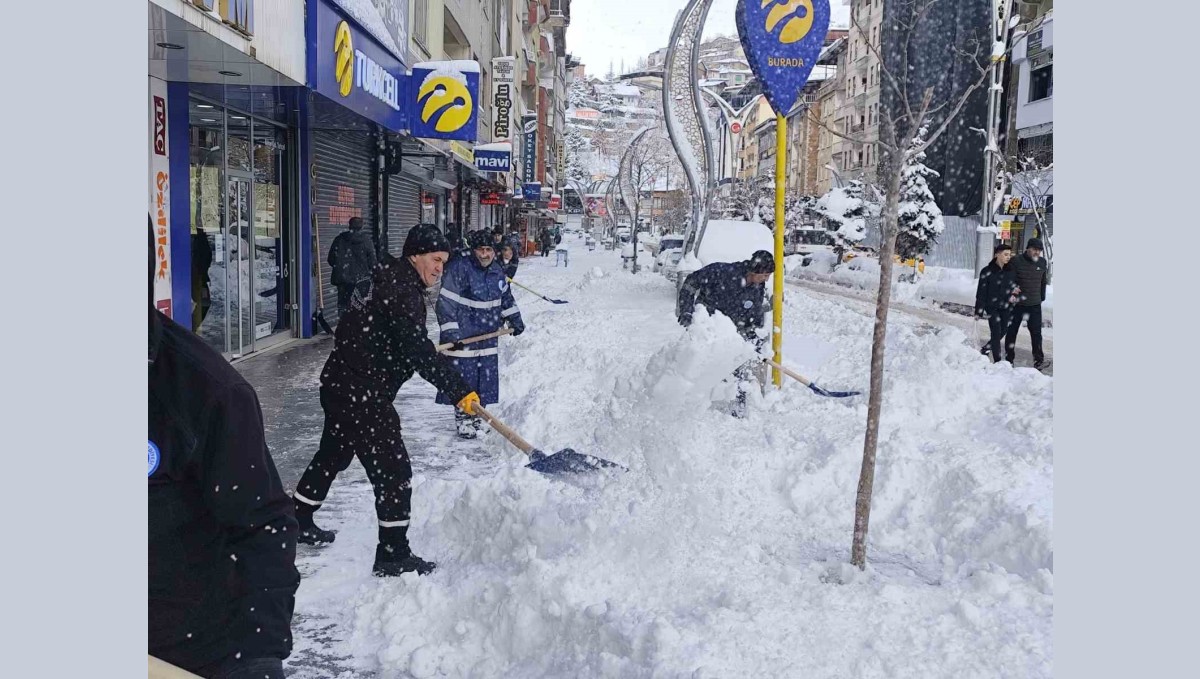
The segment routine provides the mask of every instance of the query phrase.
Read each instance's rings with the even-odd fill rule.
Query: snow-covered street
[[[1050,676],[1053,660],[1052,378],[1031,369],[989,363],[958,327],[939,327],[899,313],[889,328],[885,398],[866,573],[847,565],[866,410],[865,398],[823,399],[795,383],[751,401],[749,418],[737,421],[712,404],[709,392],[739,350],[732,325],[719,316],[685,332],[674,319],[674,286],[659,274],[622,272],[617,252],[584,250],[580,237],[566,236],[572,265],[556,268],[552,258],[523,258],[518,281],[571,304],[553,306],[521,291],[517,296],[529,331],[501,343],[501,404],[492,412],[547,452],[568,446],[628,465],[630,471],[589,484],[565,483],[525,469],[525,457],[494,432],[473,443],[455,438],[450,408],[433,404],[434,389],[419,379],[403,388],[397,402],[415,472],[412,539],[416,552],[440,564],[432,576],[379,580],[370,574],[377,532],[371,490],[357,461],[338,479],[319,518],[339,537],[325,550],[302,546],[291,673],[298,677],[812,676]],[[789,285],[785,316],[786,362],[828,388],[867,388],[871,318],[837,300]],[[326,340],[240,365],[261,393],[271,449],[289,488],[316,449],[321,425],[316,379],[331,343]]]

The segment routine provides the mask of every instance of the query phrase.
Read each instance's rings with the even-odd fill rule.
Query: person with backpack
[[[362,218],[354,217],[348,221],[348,229],[337,236],[330,247],[328,262],[332,270],[331,281],[338,291],[338,313],[340,319],[348,311],[351,298],[356,288],[360,288],[360,294],[365,294],[376,262],[374,243],[370,233],[364,231]]]
[[[1013,307],[1021,290],[1016,285],[1014,271],[1010,264],[1013,254],[1011,246],[1002,243],[995,247],[993,260],[980,272],[975,303],[975,312],[978,318],[987,318],[990,331],[990,341],[980,349],[985,355],[990,352],[994,362],[1001,361],[1001,346],[1009,326]]]

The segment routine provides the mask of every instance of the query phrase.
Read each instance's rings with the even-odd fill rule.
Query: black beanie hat
[[[403,257],[426,254],[433,252],[450,252],[450,245],[448,241],[435,224],[423,223],[412,228],[406,237],[402,253]]]
[[[749,270],[751,273],[764,274],[770,274],[775,272],[775,263],[773,255],[769,252],[765,250],[759,250],[754,253],[750,260]]]
[[[494,248],[494,244],[492,234],[483,229],[470,232],[467,236],[467,241],[469,248],[474,249],[483,247]]]
[[[1026,249],[1035,249],[1040,251],[1044,249],[1043,245],[1041,240],[1037,238],[1031,238],[1026,244]]]

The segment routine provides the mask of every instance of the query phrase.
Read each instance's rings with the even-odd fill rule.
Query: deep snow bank
[[[419,553],[440,563],[434,576],[381,583],[367,575],[374,531],[369,496],[363,495],[361,520],[345,527],[358,564],[308,580],[308,588],[337,587],[353,610],[351,652],[358,663],[390,677],[593,676],[650,677],[802,676],[811,677],[1050,676],[1052,661],[1051,379],[1037,372],[992,365],[964,344],[962,332],[897,323],[891,331],[867,573],[842,567],[848,555],[866,404],[821,398],[794,384],[764,397],[752,394],[750,417],[738,421],[708,406],[721,376],[744,358],[730,328],[702,319],[689,334],[673,322],[673,287],[660,276],[622,272],[616,253],[581,253],[580,262],[561,272],[536,263],[521,272],[531,287],[572,300],[558,308],[520,299],[529,329],[519,340],[502,344],[502,418],[546,451],[569,446],[627,464],[630,472],[583,485],[548,479],[523,467],[524,458],[495,435],[488,441],[499,458],[494,473],[468,479],[416,478],[412,536]],[[871,320],[844,307],[789,290],[784,336],[832,347],[817,377],[824,386],[866,388]]]

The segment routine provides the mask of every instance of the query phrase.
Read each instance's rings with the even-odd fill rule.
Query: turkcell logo
[[[355,50],[355,81],[357,86],[369,94],[380,100],[394,110],[399,110],[399,82],[397,78],[389,73],[381,66],[361,51]]]
[[[774,5],[767,14],[765,21],[765,29],[768,34],[775,35],[778,28],[776,37],[781,43],[788,44],[797,42],[805,37],[811,29],[813,24],[813,9],[811,0],[763,0],[762,4],[763,8]]]

